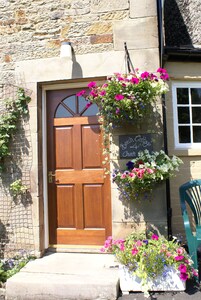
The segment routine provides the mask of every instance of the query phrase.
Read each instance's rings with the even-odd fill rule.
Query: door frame
[[[82,79],[78,82],[68,82],[64,83],[46,84],[42,85],[42,159],[43,175],[42,173],[43,181],[43,192],[44,214],[44,249],[47,249],[49,246],[49,229],[48,208],[48,192],[47,171],[47,133],[46,112],[47,103],[46,98],[46,93],[48,90],[52,90],[69,89],[78,88],[82,89],[87,88],[87,86],[88,82],[96,80],[97,84],[99,84],[104,83],[105,77],[99,78],[101,77],[97,78],[92,78]],[[112,202],[111,200],[111,204],[112,206]]]

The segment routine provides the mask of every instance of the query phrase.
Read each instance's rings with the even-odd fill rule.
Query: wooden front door
[[[47,149],[48,193],[49,229],[49,238],[50,244],[102,245],[107,236],[111,234],[111,214],[110,181],[109,176],[105,176],[102,163],[103,159],[102,154],[102,137],[99,123],[96,115],[97,109],[96,105],[86,108],[86,100],[82,97],[75,96],[78,90],[58,90],[56,91],[47,91]]]

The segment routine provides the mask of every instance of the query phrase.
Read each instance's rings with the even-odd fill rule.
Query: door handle
[[[54,174],[53,171],[49,171],[48,174],[48,182],[51,183],[53,182],[53,177],[57,177],[56,176],[55,172]]]

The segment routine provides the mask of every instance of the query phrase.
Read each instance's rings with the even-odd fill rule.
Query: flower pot
[[[166,275],[160,276],[154,280],[148,280],[149,291],[183,291],[186,289],[186,285],[185,281],[182,281],[179,276],[179,272],[172,267],[167,267],[165,274]],[[128,268],[122,265],[119,266],[120,286],[121,290],[123,294],[128,294],[130,290],[131,291],[143,291],[142,280],[142,279],[137,276],[132,274],[133,273],[128,270]]]

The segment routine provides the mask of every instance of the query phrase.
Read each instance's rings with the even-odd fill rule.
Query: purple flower
[[[132,161],[128,161],[126,165],[128,169],[133,169],[134,167],[134,163]]]
[[[115,97],[116,102],[117,101],[121,101],[120,100],[124,99],[124,96],[120,94],[117,94]]]
[[[187,272],[187,268],[184,264],[180,264],[180,266],[178,268],[181,273],[186,273]]]
[[[86,91],[84,90],[82,90],[75,95],[77,96],[83,96],[84,95]]]
[[[120,110],[118,107],[116,110],[116,114],[119,114]]]
[[[93,81],[89,83],[88,86],[90,88],[95,88],[96,86],[96,82],[93,82]]]
[[[91,96],[94,98],[98,96],[97,92],[93,90],[91,90],[89,94]]]
[[[169,75],[166,73],[162,73],[164,74],[161,74],[160,78],[163,80],[169,80]]]

